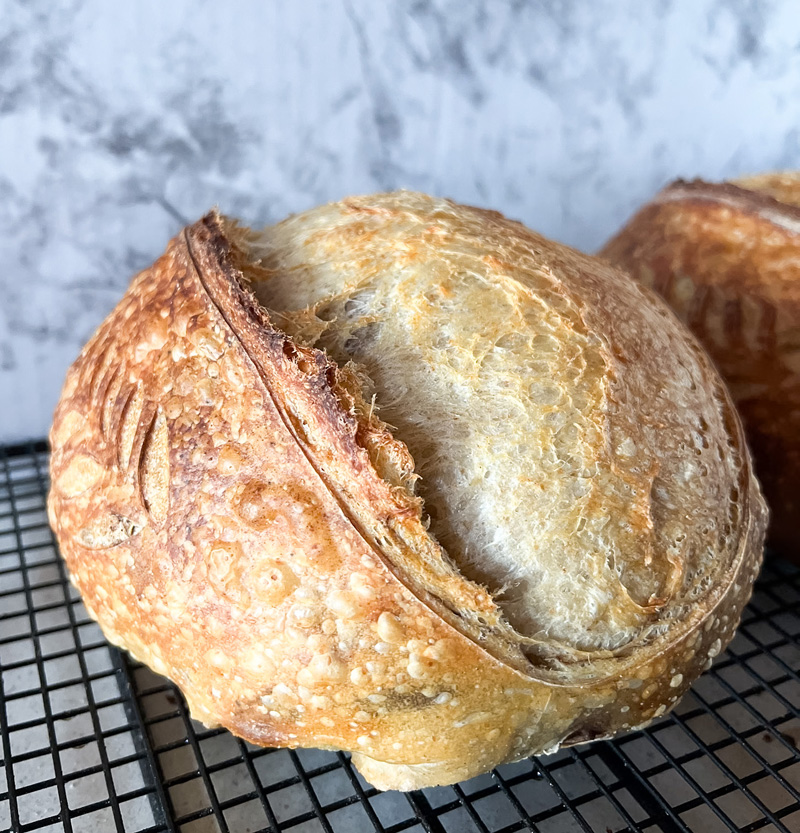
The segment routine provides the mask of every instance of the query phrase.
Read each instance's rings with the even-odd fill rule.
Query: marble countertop
[[[660,0],[656,2],[477,0],[353,0],[219,3],[178,0],[19,2],[4,0],[0,28],[0,443],[45,434],[66,368],[137,270],[151,263],[182,224],[216,204],[252,224],[269,222],[315,204],[352,194],[406,186],[503,211],[547,235],[588,250],[596,249],[642,201],[675,176],[717,178],[800,165],[800,7],[792,0]]]

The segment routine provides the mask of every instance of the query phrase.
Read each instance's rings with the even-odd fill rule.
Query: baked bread
[[[707,357],[662,302],[604,263],[548,241],[500,215],[408,192],[344,200],[255,233],[213,212],[183,231],[154,266],[140,274],[70,370],[52,428],[50,516],[75,584],[109,639],[179,685],[195,718],[259,744],[347,749],[366,778],[380,788],[409,789],[456,782],[504,762],[636,728],[665,713],[731,639],[760,563],[766,513],[734,408]]]
[[[636,279],[660,293],[705,346],[725,378],[743,422],[771,513],[769,540],[787,557],[800,560],[800,274],[800,173],[776,173],[742,179],[727,184],[676,181],[643,207],[599,254],[629,271]]]

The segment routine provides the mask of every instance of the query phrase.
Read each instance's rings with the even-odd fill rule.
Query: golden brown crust
[[[781,171],[743,177],[734,180],[730,183],[743,189],[765,195],[775,199],[785,207],[790,206],[800,208],[800,172],[792,171]]]
[[[722,184],[675,182],[642,208],[599,254],[630,272],[637,280],[659,292],[704,345],[722,372],[742,417],[771,512],[770,539],[787,557],[798,558],[800,503],[800,289],[800,189],[797,174],[771,174]]]
[[[358,766],[378,787],[408,789],[460,780],[507,761],[637,726],[666,712],[732,636],[759,565],[765,515],[733,412],[722,393],[711,391],[728,418],[728,439],[740,459],[737,527],[730,534],[711,585],[685,615],[632,654],[606,652],[558,679],[526,660],[516,636],[485,589],[461,577],[423,526],[420,503],[407,489],[376,474],[374,445],[386,446],[400,469],[411,464],[403,447],[358,399],[358,392],[325,353],[302,346],[274,327],[247,287],[235,229],[213,213],[178,235],[154,266],[140,274],[70,369],[52,427],[50,517],[75,584],[109,639],[180,685],[194,716],[209,725],[220,724],[253,743],[350,749]],[[570,255],[537,239],[536,255],[544,265]]]

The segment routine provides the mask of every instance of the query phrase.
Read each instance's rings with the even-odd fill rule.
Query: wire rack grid
[[[147,833],[254,833],[260,831],[347,833],[361,831],[441,833],[539,831],[543,833],[645,831],[716,833],[720,831],[799,833],[800,822],[800,571],[777,559],[769,559],[735,641],[672,713],[643,731],[507,766],[460,785],[405,793],[375,791],[354,771],[346,754],[311,750],[278,750],[253,747],[220,730],[208,730],[190,719],[182,697],[172,685],[110,646],[85,611],[59,557],[45,514],[47,447],[42,441],[0,450],[0,830],[80,833],[111,830]]]

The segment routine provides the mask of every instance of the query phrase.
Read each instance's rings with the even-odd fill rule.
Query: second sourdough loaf
[[[613,268],[543,238],[498,214],[406,192],[344,200],[255,232],[213,213],[183,231],[154,266],[140,274],[70,370],[53,424],[50,516],[74,581],[108,638],[179,685],[195,717],[259,744],[347,749],[366,778],[381,788],[409,789],[465,779],[506,761],[622,732],[664,714],[731,638],[760,563],[766,513],[735,412],[713,366],[661,301]]]

